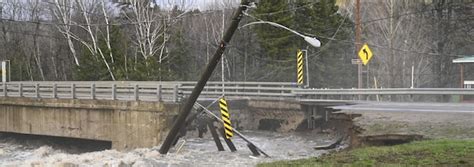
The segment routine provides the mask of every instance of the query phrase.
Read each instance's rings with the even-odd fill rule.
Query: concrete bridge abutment
[[[123,150],[128,149],[156,146],[160,144],[171,127],[173,119],[177,115],[180,106],[176,103],[133,101],[101,100],[67,99],[47,99],[25,98],[3,97],[0,100],[0,132],[5,132],[75,138],[106,141],[111,141],[113,149]]]

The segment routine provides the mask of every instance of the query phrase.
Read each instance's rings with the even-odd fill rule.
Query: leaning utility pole
[[[187,101],[181,110],[176,121],[175,121],[173,126],[169,132],[159,151],[162,154],[167,154],[173,142],[176,138],[179,132],[183,127],[184,123],[192,108],[200,94],[207,82],[221,58],[225,50],[226,46],[230,41],[233,35],[237,29],[240,21],[242,19],[243,13],[247,8],[249,4],[249,0],[242,0],[240,5],[237,11],[233,17],[232,21],[229,27],[224,35],[222,40],[220,43],[218,48],[206,67],[205,71],[202,75],[200,79],[193,90]]]

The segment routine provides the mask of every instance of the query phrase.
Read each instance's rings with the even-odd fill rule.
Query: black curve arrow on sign
[[[365,53],[367,61],[369,58],[369,57],[368,53],[364,47],[363,52]]]

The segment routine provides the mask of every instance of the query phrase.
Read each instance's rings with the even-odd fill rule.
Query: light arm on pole
[[[282,25],[274,22],[264,21],[255,21],[257,22],[252,22],[244,25],[239,28],[243,28],[251,25],[260,24],[269,24],[276,27],[284,29],[293,33],[301,37],[307,42],[311,45],[315,47],[320,47],[321,45],[320,41],[317,38],[304,35],[296,31]]]

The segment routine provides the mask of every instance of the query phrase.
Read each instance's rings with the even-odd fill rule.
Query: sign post
[[[306,73],[306,87],[309,88],[310,84],[309,86],[310,82],[309,84],[309,67],[308,54],[308,50],[304,49],[306,50],[302,50],[305,54],[305,65],[306,69],[305,67]]]
[[[5,83],[7,82],[7,63],[6,61],[2,61],[1,64],[1,68],[2,82]]]

